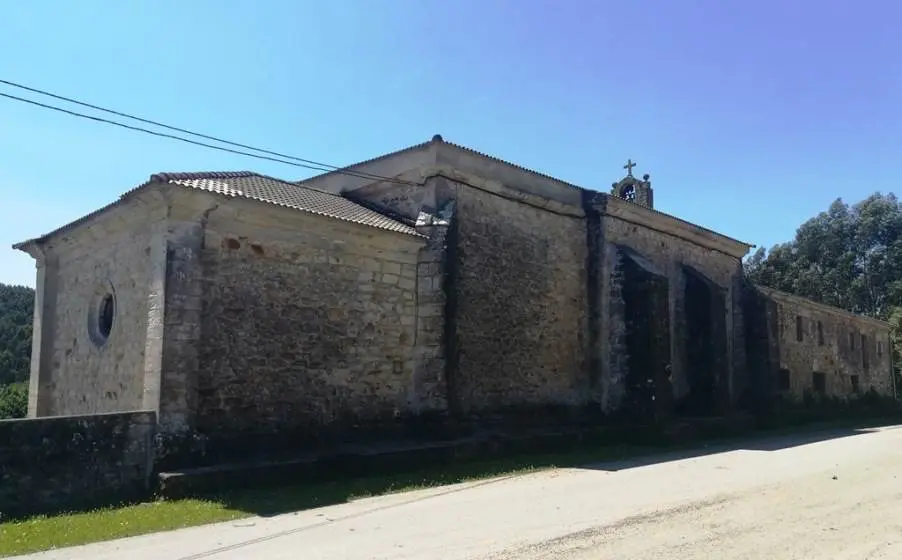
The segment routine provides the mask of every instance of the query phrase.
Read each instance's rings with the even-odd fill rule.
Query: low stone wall
[[[64,416],[0,421],[0,519],[47,512],[94,507],[145,497],[149,494],[153,465],[156,413],[147,411],[78,416]]]

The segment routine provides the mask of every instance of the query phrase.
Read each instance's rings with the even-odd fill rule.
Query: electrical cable
[[[13,100],[78,117],[131,130],[187,143],[198,146],[226,152],[328,173],[333,172],[360,178],[410,185],[415,183],[370,173],[353,171],[333,165],[255,147],[180,128],[105,108],[1,79],[0,83],[122,117],[225,144],[271,155],[262,155],[215,145],[127,124],[113,120],[87,114],[9,94],[0,92],[0,96]]]

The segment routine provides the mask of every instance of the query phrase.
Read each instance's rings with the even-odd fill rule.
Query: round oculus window
[[[98,346],[102,345],[106,342],[110,335],[114,325],[116,313],[116,301],[113,293],[110,291],[99,293],[96,298],[89,315],[89,332],[91,340]]]

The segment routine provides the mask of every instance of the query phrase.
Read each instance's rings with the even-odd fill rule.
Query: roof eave
[[[17,243],[12,246],[13,249],[28,252],[28,247],[38,247],[54,237],[67,232],[119,206],[131,198],[138,193],[157,183],[152,176],[150,180],[141,184],[121,195],[118,199],[91,212],[61,226],[43,235]]]
[[[33,251],[40,243],[41,238],[32,238],[27,240],[13,244],[12,249],[32,254]]]
[[[853,312],[837,307],[783,291],[758,284],[754,284],[754,288],[775,299],[782,299],[791,302],[799,302],[824,311],[851,319],[858,320],[877,326],[888,329],[892,327],[891,323],[874,317]]]

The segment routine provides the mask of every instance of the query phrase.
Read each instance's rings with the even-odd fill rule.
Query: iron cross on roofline
[[[632,170],[637,164],[630,159],[629,158],[627,164],[622,167],[627,170],[628,174],[628,177],[633,177]]]

